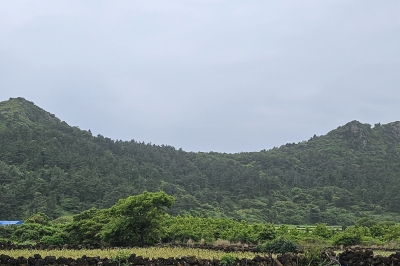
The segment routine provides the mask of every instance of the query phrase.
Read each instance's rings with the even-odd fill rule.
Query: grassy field
[[[130,254],[136,254],[136,256],[140,256],[147,257],[151,259],[156,258],[180,258],[184,256],[196,256],[197,258],[210,259],[214,258],[219,259],[227,253],[219,251],[191,248],[179,248],[157,247],[147,247],[149,248],[113,249],[100,249],[88,250],[84,249],[80,250],[27,250],[29,249],[21,250],[0,250],[0,254],[5,254],[15,258],[22,256],[27,258],[35,254],[39,254],[43,257],[48,256],[64,257],[77,259],[85,255],[91,257],[109,258],[110,259],[121,257],[129,257]],[[252,259],[257,255],[264,256],[267,254],[248,252],[231,252],[235,257]],[[390,251],[382,251],[376,250],[373,255],[381,255],[385,257],[396,252]],[[343,251],[336,251],[337,255]]]
[[[39,254],[43,257],[48,256],[79,258],[84,255],[92,257],[109,258],[115,258],[118,256],[124,257],[133,254],[140,256],[152,258],[170,258],[168,257],[180,258],[184,256],[194,256],[205,259],[214,259],[212,258],[220,259],[226,252],[191,248],[178,248],[156,247],[149,247],[147,248],[117,249],[106,249],[102,250],[98,249],[92,250],[29,250],[12,250],[8,251],[4,250],[0,250],[0,254],[5,254],[16,258],[20,256],[26,257],[32,256],[35,254]],[[236,252],[232,254],[239,258],[254,258],[257,254],[262,256],[266,254],[247,252]]]

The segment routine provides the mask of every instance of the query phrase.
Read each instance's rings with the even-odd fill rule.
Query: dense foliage
[[[343,229],[336,227],[330,227],[323,223],[316,224],[315,226],[299,227],[284,225],[277,226],[270,223],[250,223],[224,218],[207,218],[188,216],[169,216],[165,211],[175,200],[164,192],[145,192],[139,195],[122,199],[115,205],[106,209],[92,209],[85,211],[70,218],[50,220],[48,216],[42,213],[35,214],[24,221],[23,225],[5,226],[0,226],[0,242],[13,242],[17,244],[38,243],[50,245],[77,244],[91,244],[95,246],[139,246],[169,243],[189,245],[198,244],[209,244],[227,246],[233,244],[247,244],[258,245],[260,251],[268,253],[276,253],[297,252],[306,250],[311,251],[310,247],[363,245],[372,246],[400,247],[400,225],[392,222],[377,222],[363,218],[358,220],[356,224]]]
[[[119,199],[139,194],[146,190],[154,192],[163,191],[176,198],[176,202],[167,212],[172,215],[203,217],[230,218],[252,222],[268,222],[292,224],[326,223],[330,225],[351,225],[360,218],[366,217],[376,221],[383,220],[398,221],[400,216],[399,174],[400,166],[400,122],[383,125],[378,124],[373,127],[353,121],[323,136],[314,136],[310,140],[295,144],[288,144],[266,151],[234,154],[186,152],[171,146],[148,144],[142,142],[113,140],[100,135],[92,136],[91,132],[71,126],[21,97],[0,103],[0,219],[24,219],[38,212],[44,213],[51,218],[75,214],[88,210],[86,215],[92,215],[115,204]],[[105,214],[99,214],[92,225],[94,232],[103,219],[108,219]]]

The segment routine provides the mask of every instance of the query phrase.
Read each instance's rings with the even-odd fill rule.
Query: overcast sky
[[[133,140],[169,145],[188,151],[214,151],[225,152],[258,151],[289,143],[307,140],[315,134],[322,135],[352,120],[373,124],[400,121],[400,1],[307,0],[303,1],[170,0],[116,1],[89,0],[81,1],[28,0],[24,1],[15,0],[0,2],[0,102],[13,97],[23,97],[70,124],[114,139]]]

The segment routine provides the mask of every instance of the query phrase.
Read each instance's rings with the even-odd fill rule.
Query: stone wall
[[[229,264],[224,263],[216,259],[203,259],[192,256],[177,258],[163,258],[151,259],[131,254],[130,257],[114,260],[105,258],[84,256],[80,258],[76,259],[61,257],[47,256],[42,258],[38,253],[28,258],[20,257],[14,258],[4,254],[0,254],[0,266],[170,266],[249,266],[309,266],[310,262],[306,260],[304,254],[289,254],[278,255],[276,259],[268,256],[256,256],[251,259],[244,258],[233,261]],[[400,266],[400,250],[386,257],[379,255],[374,255],[372,249],[349,248],[338,255],[331,251],[329,252],[325,251],[321,254],[319,262],[313,262],[313,264],[335,266]]]
[[[170,266],[221,266],[220,260],[214,259],[203,259],[192,256],[177,258],[161,258],[153,259],[145,258],[132,254],[129,258],[116,261],[105,258],[82,256],[84,257],[76,259],[61,257],[57,258],[53,256],[47,256],[43,258],[38,254],[37,254],[28,258],[21,257],[15,258],[2,254],[0,256],[0,266],[56,266],[60,265],[65,266]],[[267,257],[256,256],[254,259],[237,259],[230,265],[223,265],[226,266],[231,266],[235,265],[246,266],[277,266],[282,264],[278,260]]]

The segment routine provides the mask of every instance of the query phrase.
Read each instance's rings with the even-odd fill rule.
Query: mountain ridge
[[[6,116],[10,116],[22,118],[23,121],[29,123],[41,121],[45,121],[47,120],[60,122],[61,120],[59,119],[53,114],[37,106],[32,102],[25,99],[26,98],[19,97],[17,98],[11,98],[7,101],[0,102],[0,113]]]
[[[154,191],[162,190],[176,197],[177,201],[171,210],[170,214],[222,217],[228,217],[241,220],[299,224],[321,222],[331,224],[350,225],[358,218],[367,217],[399,221],[400,214],[400,199],[397,195],[400,165],[400,122],[370,125],[353,120],[321,136],[314,136],[308,140],[295,144],[287,144],[268,150],[230,154],[211,152],[188,152],[166,145],[147,144],[134,141],[112,140],[101,135],[92,136],[91,132],[72,127],[60,119],[23,98],[15,98],[0,103],[0,219],[13,218],[25,218],[38,211],[47,213],[51,217],[76,213],[92,207],[102,208],[111,206],[120,198],[139,193],[145,190]]]

